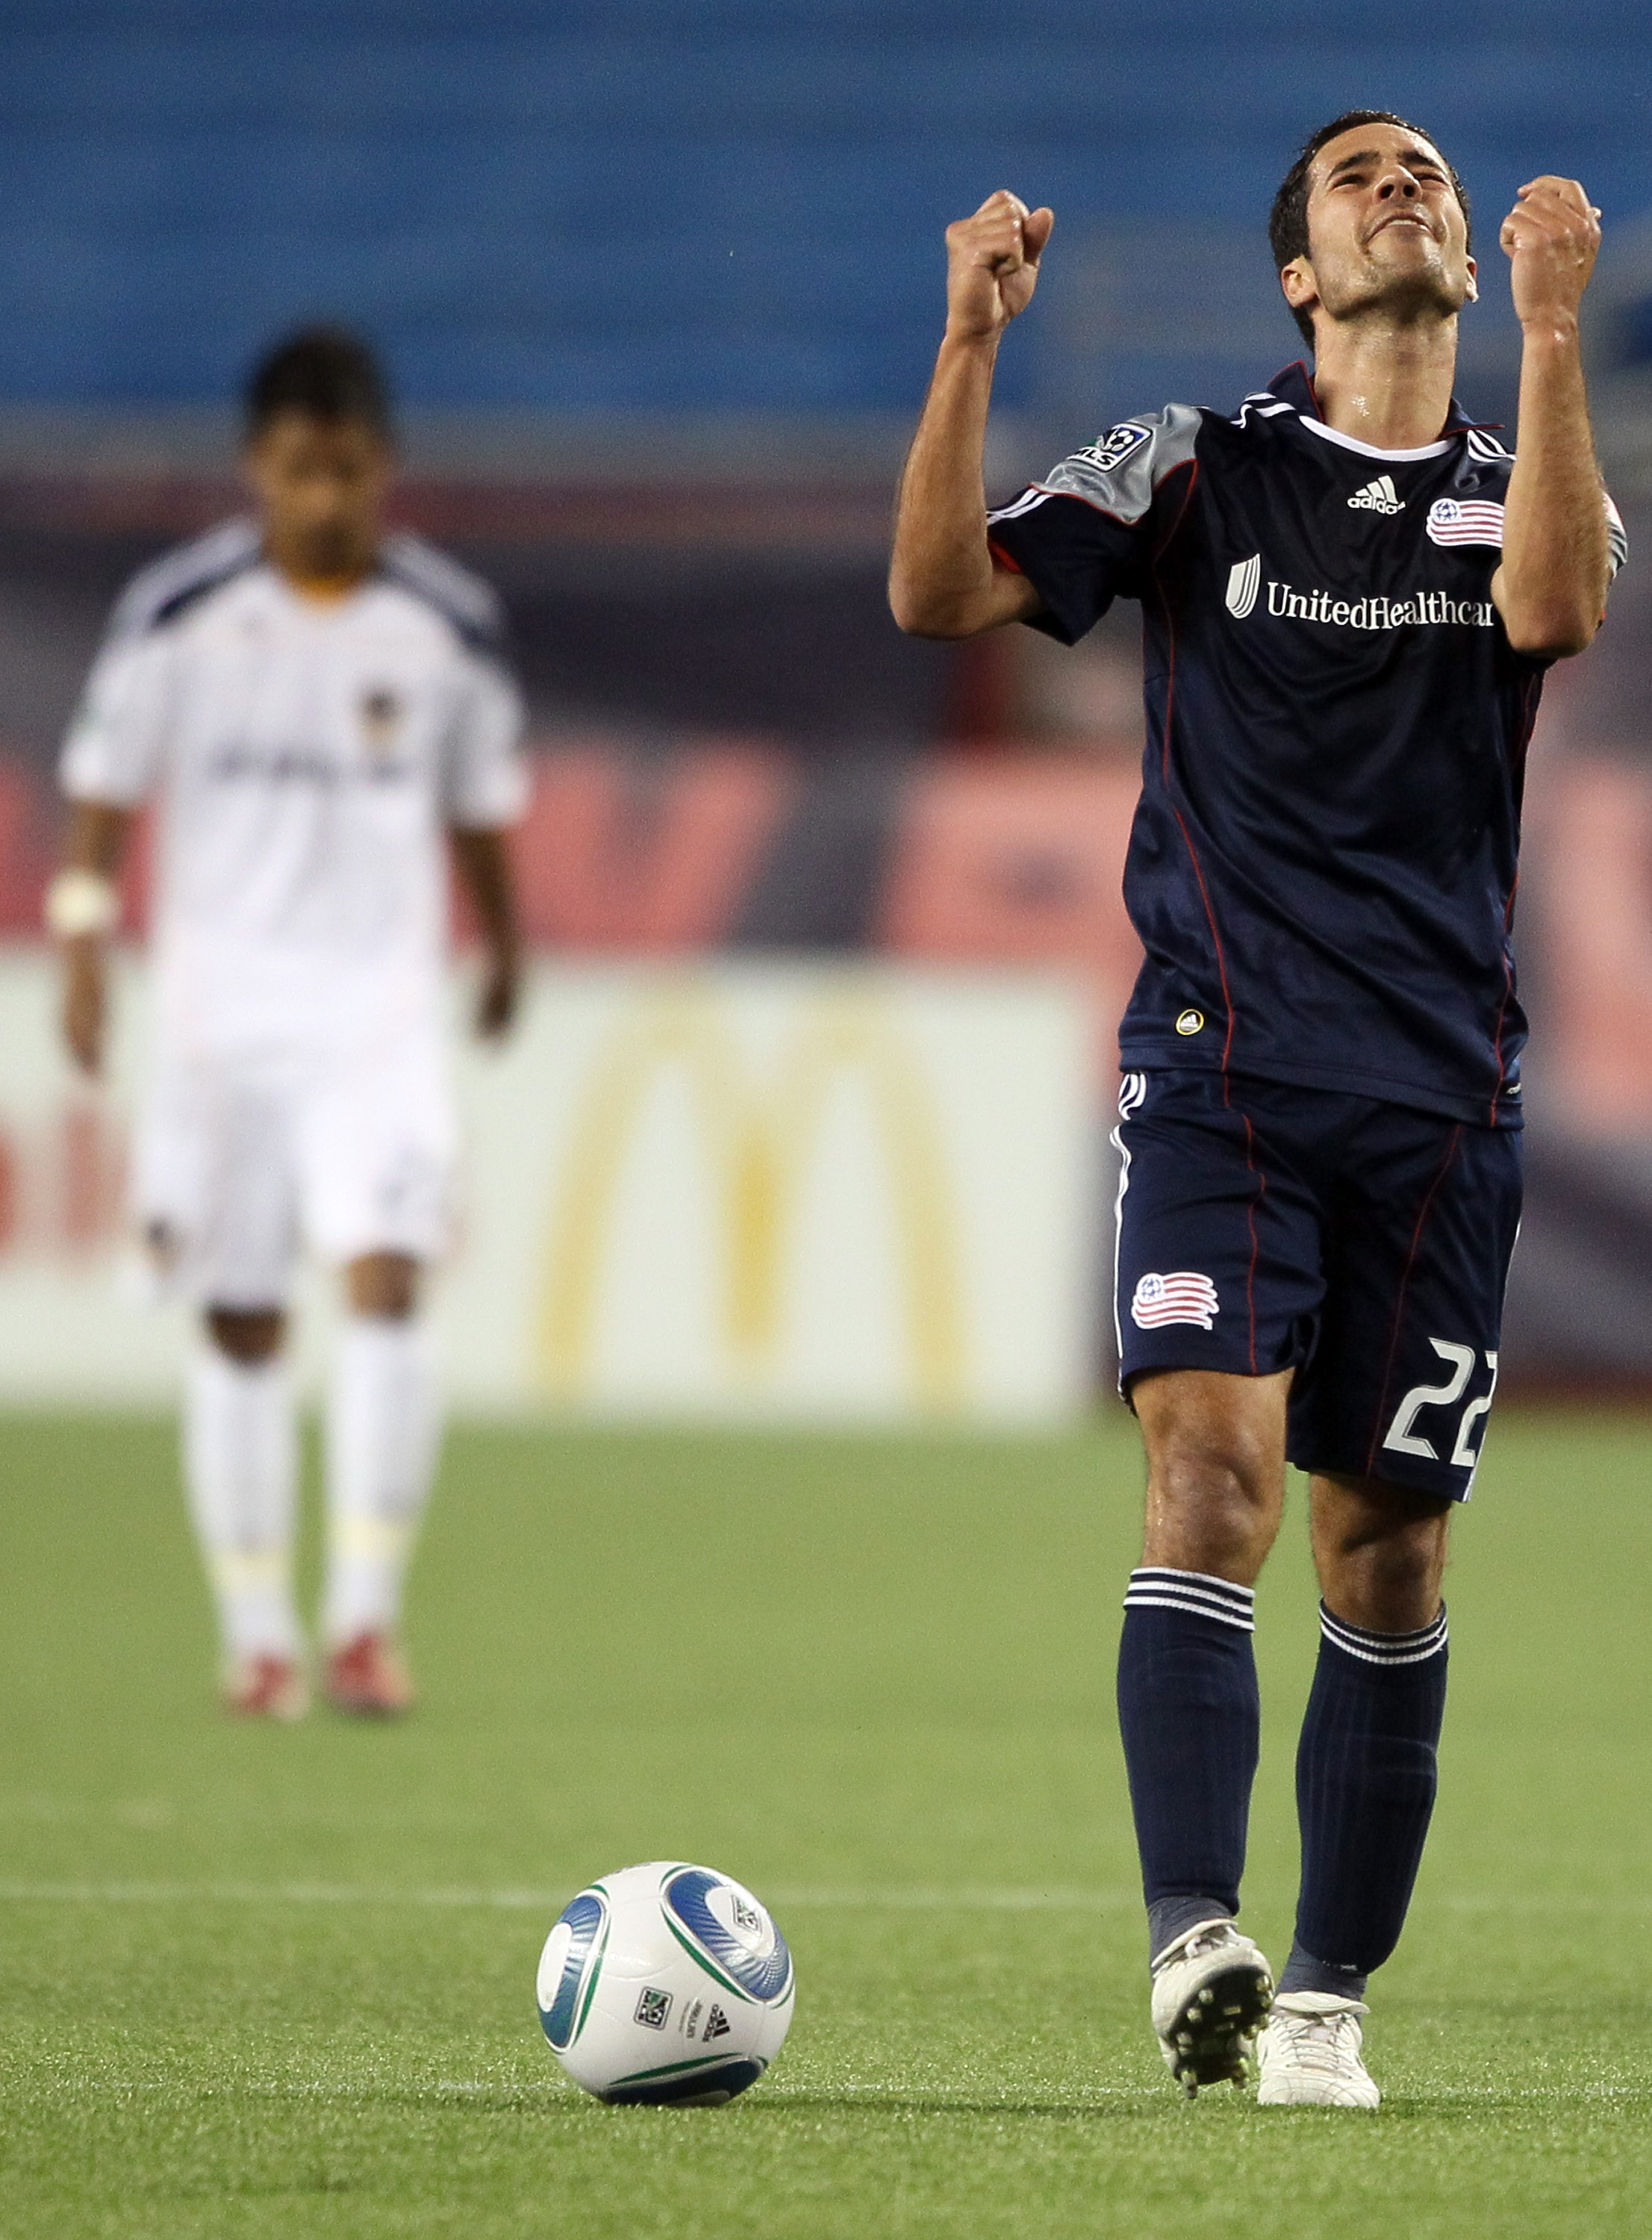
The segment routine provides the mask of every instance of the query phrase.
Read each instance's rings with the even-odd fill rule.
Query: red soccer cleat
[[[296,1661],[278,1655],[264,1654],[234,1660],[227,1670],[223,1690],[223,1709],[235,1717],[271,1718],[289,1723],[303,1717],[310,1708],[309,1690],[303,1670]]]
[[[328,1700],[336,1710],[356,1717],[391,1717],[405,1714],[414,1704],[415,1692],[406,1664],[396,1645],[383,1634],[365,1632],[329,1653],[323,1688]]]

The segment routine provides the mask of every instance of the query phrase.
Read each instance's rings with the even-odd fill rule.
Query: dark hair
[[[1438,143],[1420,127],[1393,112],[1356,109],[1341,115],[1316,131],[1306,143],[1274,197],[1268,230],[1276,273],[1297,257],[1309,255],[1308,223],[1309,176],[1312,162],[1322,148],[1336,137],[1363,125],[1381,123],[1395,126],[1426,142],[1438,152]],[[1442,155],[1442,160],[1462,208],[1467,226],[1470,223],[1469,197],[1454,166]],[[1315,339],[1311,315],[1305,310],[1295,309],[1291,314],[1310,348]]]
[[[291,410],[326,422],[362,421],[388,441],[393,432],[388,386],[376,355],[364,341],[339,326],[316,325],[292,333],[271,348],[253,370],[243,397],[247,440],[254,440],[276,416]]]

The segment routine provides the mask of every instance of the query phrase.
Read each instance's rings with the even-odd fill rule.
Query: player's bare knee
[[[1131,1395],[1142,1425],[1149,1461],[1145,1559],[1149,1563],[1207,1572],[1251,1584],[1276,1536],[1283,1498],[1282,1393],[1249,1379],[1176,1373],[1139,1379]]]
[[[1396,1488],[1316,1480],[1314,1487],[1314,1550],[1322,1591],[1334,1616],[1376,1631],[1405,1632],[1429,1624],[1439,1610],[1449,1528],[1449,1507]]]
[[[210,1307],[205,1313],[206,1330],[214,1346],[238,1365],[254,1368],[276,1357],[285,1342],[286,1313],[279,1308],[243,1309]]]
[[[1147,1503],[1146,1562],[1202,1571],[1250,1584],[1276,1537],[1282,1499],[1282,1470],[1277,1457],[1242,1440],[1218,1448],[1202,1440],[1165,1441],[1150,1458]]]
[[[1204,1572],[1246,1584],[1252,1583],[1276,1535],[1277,1510],[1236,1471],[1210,1466],[1149,1479],[1143,1560],[1150,1564]]]

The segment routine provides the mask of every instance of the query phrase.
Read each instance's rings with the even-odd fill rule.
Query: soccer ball
[[[542,2027],[556,2056],[575,2082],[609,2104],[721,2105],[756,2083],[781,2050],[792,2018],[796,1980],[787,1943],[763,1905],[744,1887],[710,1870],[689,1864],[655,1861],[595,1881],[571,1900],[550,1931],[539,1962],[536,1990]]]

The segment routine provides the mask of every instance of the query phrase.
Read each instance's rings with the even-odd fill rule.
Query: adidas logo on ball
[[[1369,510],[1389,516],[1394,515],[1404,510],[1404,502],[1399,499],[1390,477],[1385,474],[1376,478],[1352,495],[1347,502],[1351,509]]]

